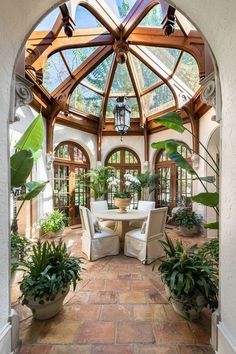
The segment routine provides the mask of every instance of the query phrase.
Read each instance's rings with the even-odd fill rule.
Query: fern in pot
[[[182,242],[178,240],[175,245],[167,235],[165,241],[160,241],[165,253],[166,257],[159,266],[159,270],[163,282],[164,282],[167,295],[170,302],[177,313],[183,317],[190,320],[196,319],[199,317],[203,307],[208,306],[214,311],[217,307],[218,303],[218,270],[211,259],[207,258],[200,252],[196,252],[197,248],[193,247],[189,250],[185,249]]]
[[[48,319],[56,315],[61,310],[63,303],[65,297],[69,291],[70,285],[73,284],[73,290],[75,290],[77,282],[80,280],[80,274],[83,269],[81,258],[72,256],[68,253],[66,244],[61,241],[57,244],[53,242],[51,243],[47,241],[43,243],[39,241],[37,244],[32,247],[32,253],[28,260],[20,263],[23,273],[23,277],[20,283],[20,289],[22,293],[22,304],[27,306],[32,310],[34,318],[41,320]]]
[[[177,227],[178,226],[182,236],[192,236],[196,235],[199,231],[199,230],[201,223],[201,218],[194,212],[188,209],[181,209],[175,214],[175,219]]]
[[[40,224],[43,236],[50,237],[58,237],[63,235],[64,230],[65,226],[68,221],[64,214],[58,210],[54,210],[50,213],[47,213],[44,217],[40,219]]]

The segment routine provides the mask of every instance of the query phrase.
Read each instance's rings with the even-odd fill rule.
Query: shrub
[[[199,226],[201,223],[201,218],[194,212],[187,209],[182,209],[176,213],[175,217],[176,225],[179,226],[183,226],[189,229],[190,229],[194,226]]]
[[[65,226],[65,214],[57,210],[54,210],[52,213],[48,214],[45,215],[40,221],[40,225],[44,233],[51,232],[58,232],[62,230]]]
[[[11,272],[14,272],[18,267],[18,261],[24,261],[27,256],[29,251],[30,251],[30,247],[31,243],[27,240],[25,236],[21,236],[13,234],[10,235],[11,254],[11,258],[14,259],[11,264]]]

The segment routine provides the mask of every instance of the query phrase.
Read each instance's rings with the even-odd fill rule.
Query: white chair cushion
[[[132,230],[127,233],[126,232],[126,236],[130,237],[143,241],[145,241],[145,234],[143,234],[141,233],[141,229],[136,229]]]
[[[117,232],[116,234],[112,229],[108,228],[101,228],[101,232],[97,233],[94,234],[94,238],[96,239],[100,238],[113,236],[117,236]]]

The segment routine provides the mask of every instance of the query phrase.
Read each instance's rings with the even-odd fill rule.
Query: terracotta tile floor
[[[157,271],[152,271],[152,265],[144,266],[138,260],[121,255],[112,257],[107,257],[94,262],[86,263],[86,270],[75,292],[70,292],[65,300],[64,308],[59,314],[50,320],[42,321],[33,320],[30,311],[25,307],[20,305],[17,300],[19,293],[17,286],[12,287],[12,301],[21,318],[20,329],[20,335],[22,342],[21,354],[60,354],[65,353],[78,354],[132,354],[209,354],[214,353],[209,345],[210,329],[210,314],[206,309],[199,321],[189,322],[180,317],[173,311],[166,298],[163,286]],[[72,230],[68,229],[64,237],[73,254],[82,255],[80,249],[80,236],[82,232],[78,229]],[[187,244],[200,243],[205,241],[202,237],[189,239],[184,239]],[[176,233],[172,230],[167,231],[172,237],[177,238]]]

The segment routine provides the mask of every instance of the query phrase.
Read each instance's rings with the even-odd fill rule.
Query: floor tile
[[[126,291],[130,290],[130,281],[128,280],[122,279],[116,279],[112,280],[107,280],[106,283],[106,290],[124,291]]]
[[[115,337],[115,326],[113,322],[97,321],[98,322],[91,321],[89,321],[82,324],[77,332],[75,342],[79,344],[93,344],[100,343],[109,344],[114,343]]]
[[[128,291],[130,292],[125,292],[119,293],[119,299],[120,303],[144,303],[146,302],[144,293],[140,291]]]
[[[89,301],[89,303],[98,304],[108,304],[117,303],[117,293],[114,291],[97,291],[99,292],[94,292],[90,294]]]
[[[178,350],[175,346],[157,345],[135,345],[135,354],[179,354]]]
[[[77,321],[68,321],[66,320],[59,323],[54,323],[53,325],[47,324],[47,321],[44,321],[44,325],[40,331],[38,336],[37,343],[50,344],[73,344],[75,340],[75,336],[78,331],[79,331],[80,323]]]
[[[131,305],[122,304],[108,305],[110,304],[106,305],[102,305],[101,313],[100,316],[100,320],[107,321],[118,321],[131,320],[133,317],[133,310]]]
[[[167,317],[162,304],[146,304],[144,305],[134,305],[133,311],[134,313],[134,320],[145,321],[166,321],[167,319]]]
[[[87,320],[98,320],[101,308],[101,305],[91,304],[73,304],[71,305],[65,305],[62,310],[55,318],[56,321],[61,319],[68,320],[82,321]]]
[[[148,322],[133,322],[129,321],[131,322],[120,322],[118,323],[117,332],[117,343],[154,343],[155,339],[152,330],[152,325]]]
[[[89,345],[53,345],[49,353],[50,354],[70,354],[68,353],[75,354],[92,354],[92,347]]]
[[[186,346],[182,345],[180,346],[179,347],[179,353],[182,354],[214,354],[214,353],[213,349],[209,346],[193,345],[188,345]]]
[[[103,346],[96,346],[93,350],[93,354],[132,354],[134,353],[133,346],[131,345],[107,345]]]
[[[181,322],[171,322],[167,321],[169,322],[164,322],[158,323],[154,325],[154,332],[156,340],[157,343],[168,344],[172,343],[173,344],[180,344],[182,343],[187,344],[191,344],[195,343],[195,339],[193,334],[190,329],[187,323]]]
[[[89,280],[86,284],[81,290],[82,291],[96,291],[101,290],[99,291],[105,290],[105,280],[99,279],[91,279],[93,280]]]

